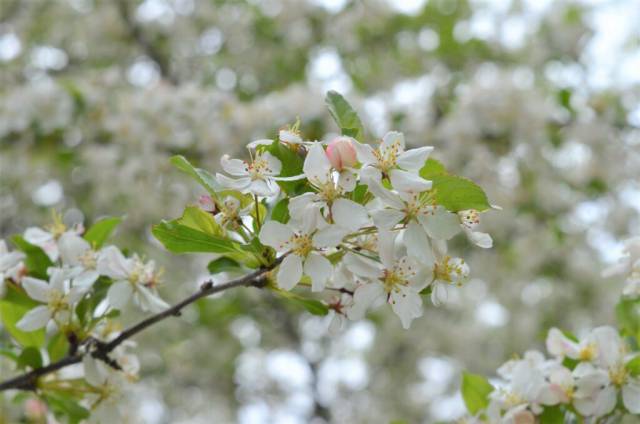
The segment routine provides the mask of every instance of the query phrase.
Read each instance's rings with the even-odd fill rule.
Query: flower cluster
[[[301,283],[310,285],[312,291],[339,290],[344,294],[332,307],[335,312],[352,319],[361,319],[369,308],[387,302],[400,319],[404,328],[409,328],[412,320],[422,315],[422,293],[430,292],[434,305],[446,300],[448,286],[462,284],[469,276],[469,268],[463,259],[447,255],[446,242],[463,229],[475,244],[487,248],[492,246],[490,235],[474,231],[479,222],[479,212],[473,209],[452,211],[440,204],[432,181],[422,175],[433,147],[406,149],[403,133],[389,132],[375,148],[348,136],[338,136],[327,143],[304,140],[295,127],[280,131],[278,140],[258,140],[248,144],[251,160],[230,159],[226,154],[221,158],[221,166],[228,175],[217,173],[216,180],[227,192],[224,199],[207,197],[201,202],[205,210],[213,213],[218,223],[237,223],[235,230],[240,239],[251,240],[253,229],[258,230],[258,241],[284,257],[277,270],[276,281],[279,289],[289,291]],[[259,216],[260,205],[281,205],[286,213],[278,216],[273,211],[263,222]],[[292,163],[284,164],[279,157],[299,161],[302,173],[296,175]],[[254,207],[242,207],[241,196],[254,197]]]
[[[467,374],[463,377],[462,390],[467,408],[473,416],[465,418],[462,422],[513,424],[547,422],[584,422],[595,423],[616,420],[625,415],[640,415],[640,354],[638,350],[637,312],[638,260],[638,238],[626,242],[624,251],[625,255],[619,263],[604,271],[604,276],[625,275],[627,280],[622,299],[617,308],[620,330],[610,326],[595,327],[580,338],[556,328],[550,328],[546,340],[546,348],[550,358],[538,351],[527,351],[522,358],[512,359],[501,366],[497,371],[499,379],[491,384],[481,376]],[[480,395],[472,399],[472,393]]]
[[[580,417],[594,419],[612,414],[617,408],[620,413],[640,414],[640,383],[637,354],[631,353],[630,347],[621,337],[615,327],[597,327],[580,340],[566,335],[556,328],[550,329],[546,342],[548,351],[552,356],[551,360],[538,351],[527,351],[523,358],[510,360],[496,371],[501,380],[496,382],[493,390],[489,395],[489,406],[480,415],[492,423],[532,423],[550,407],[563,408],[567,411],[575,411]]]
[[[207,268],[214,275],[234,270],[248,276],[219,290],[246,285],[265,288],[317,315],[326,315],[331,329],[338,331],[346,319],[359,320],[374,307],[387,303],[406,329],[422,312],[422,296],[430,296],[435,305],[445,301],[450,286],[461,285],[471,272],[464,259],[447,254],[447,241],[462,231],[474,245],[491,248],[491,236],[477,231],[480,212],[491,208],[484,191],[472,181],[449,173],[441,163],[429,157],[433,147],[406,148],[403,133],[389,132],[375,147],[362,142],[364,131],[356,114],[339,94],[330,92],[326,100],[343,134],[326,142],[305,140],[296,124],[280,131],[276,140],[260,139],[248,144],[249,160],[221,156],[222,173],[213,174],[191,165],[183,156],[174,156],[170,162],[197,181],[208,193],[200,197],[198,205],[188,205],[180,218],[155,224],[151,232],[172,253],[216,253]],[[82,224],[67,226],[60,215],[54,213],[52,224],[44,228],[32,227],[12,239],[19,252],[9,252],[4,243],[0,245],[0,270],[6,297],[1,301],[2,323],[14,340],[16,366],[35,370],[66,357],[81,373],[74,377],[66,367],[59,374],[47,373],[28,382],[47,396],[59,394],[74,385],[74,394],[64,400],[78,406],[64,409],[68,415],[89,408],[98,420],[113,422],[123,381],[135,377],[139,367],[136,357],[127,352],[128,337],[165,318],[178,314],[184,306],[217,291],[212,279],[193,295],[171,307],[158,296],[160,273],[153,262],[123,253],[116,245],[103,245],[120,218],[104,218],[85,230]],[[115,319],[130,302],[155,315],[121,333]],[[303,288],[307,287],[314,297],[307,297]]]
[[[82,236],[83,228],[80,224],[69,229],[65,226],[59,216],[54,214],[54,223],[46,229],[35,227],[28,228],[24,234],[24,240],[31,245],[40,247],[52,263],[46,270],[46,279],[25,276],[18,280],[30,298],[42,304],[30,310],[16,325],[22,331],[32,331],[44,327],[52,320],[60,329],[73,328],[76,315],[74,311],[79,302],[89,293],[96,282],[101,276],[113,280],[107,291],[105,307],[122,310],[131,300],[144,311],[158,312],[168,306],[158,295],[156,287],[158,283],[158,274],[152,261],[145,263],[136,255],[128,259],[115,245],[98,249]]]

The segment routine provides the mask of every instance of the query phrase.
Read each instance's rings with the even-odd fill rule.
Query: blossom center
[[[313,245],[312,240],[310,235],[306,234],[297,234],[293,236],[291,241],[293,246],[292,251],[295,254],[302,257],[306,257],[313,249]]]
[[[625,364],[617,364],[609,369],[609,375],[611,382],[615,385],[620,387],[626,383],[628,375],[628,373],[624,365]]]
[[[445,256],[443,260],[439,263],[434,263],[434,277],[438,280],[450,283],[460,283],[463,279],[467,277],[468,269],[463,259],[456,258],[452,258],[449,256]]]
[[[402,152],[402,147],[399,139],[392,143],[387,147],[381,147],[377,150],[374,151],[374,154],[378,163],[379,168],[383,173],[387,173],[390,170],[396,167],[397,163],[398,154]]]
[[[270,166],[267,160],[258,155],[253,162],[247,165],[246,169],[253,181],[254,180],[259,180],[264,178],[264,175],[274,173]]]

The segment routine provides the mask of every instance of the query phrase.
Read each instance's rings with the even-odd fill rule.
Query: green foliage
[[[289,221],[290,217],[288,208],[289,202],[289,198],[284,198],[277,202],[273,208],[271,214],[271,220],[273,220],[285,224]]]
[[[632,359],[626,364],[626,368],[630,373],[631,375],[636,376],[640,375],[640,356],[637,356]]]
[[[215,274],[223,272],[229,272],[238,271],[242,269],[241,264],[234,260],[230,258],[226,257],[221,257],[210,262],[207,266],[208,271],[212,274]]]
[[[485,377],[478,375],[464,372],[462,378],[462,385],[461,390],[463,399],[469,413],[473,415],[486,408],[489,404],[489,395],[493,390],[493,386],[489,383]]]
[[[7,284],[7,292],[4,298],[0,300],[0,318],[6,331],[23,347],[28,347],[30,346],[38,348],[44,345],[45,339],[45,328],[30,332],[24,332],[16,327],[16,323],[30,310],[39,305],[39,304],[31,299],[12,284]]]
[[[314,315],[321,316],[327,315],[329,311],[328,306],[318,300],[304,297],[296,293],[290,291],[286,291],[278,289],[273,290],[280,296],[305,309],[310,313]]]
[[[18,357],[17,364],[22,368],[26,368],[28,367],[33,369],[41,367],[43,363],[42,358],[40,352],[38,348],[31,346],[24,348]]]
[[[444,166],[438,161],[434,159],[428,159],[423,167],[420,171],[420,176],[428,180],[431,180],[433,184],[432,188],[435,194],[436,202],[452,212],[456,212],[469,209],[475,209],[479,211],[488,210],[491,206],[485,193],[477,184],[470,180],[456,175],[448,174]]]
[[[565,422],[564,419],[565,414],[564,413],[560,406],[545,406],[544,410],[539,417],[539,424],[562,424]]]
[[[326,93],[325,102],[331,115],[343,134],[354,138],[359,141],[363,142],[364,133],[364,129],[361,121],[355,110],[351,106],[344,98],[342,95],[335,91],[330,91]]]
[[[178,223],[185,226],[202,232],[209,235],[216,236],[220,236],[223,234],[223,230],[215,220],[212,214],[209,213],[196,206],[187,206],[184,211],[182,217],[177,220]]]
[[[84,238],[96,249],[100,248],[111,234],[115,228],[119,225],[122,220],[120,217],[108,217],[95,222],[87,231],[84,235]]]
[[[177,155],[170,158],[170,163],[178,169],[191,177],[209,192],[212,196],[216,197],[216,192],[221,190],[220,186],[217,182],[214,176],[207,171],[193,166],[184,156]]]
[[[67,417],[69,424],[77,424],[89,417],[89,411],[83,407],[75,400],[69,396],[65,395],[58,391],[56,394],[48,394],[44,397],[48,405],[50,406],[57,418]]]
[[[39,247],[27,242],[21,235],[16,235],[11,238],[16,247],[24,253],[26,256],[25,264],[28,270],[30,276],[42,279],[48,279],[47,272],[48,268],[53,265],[51,261],[44,251]]]
[[[179,223],[179,219],[171,221],[163,221],[152,228],[153,235],[164,245],[166,249],[173,253],[193,253],[197,252],[204,253],[234,253],[243,251],[239,243],[223,237],[212,235]]]
[[[47,349],[51,362],[57,361],[63,358],[67,353],[69,349],[69,343],[64,333],[59,332],[52,337],[48,344]]]
[[[272,144],[266,147],[266,150],[281,161],[282,167],[280,175],[282,177],[291,177],[303,174],[303,170],[304,158],[296,151],[292,149],[297,147],[293,146],[291,148],[275,139]],[[308,185],[304,179],[291,181],[277,181],[282,190],[288,194],[293,195],[300,194],[307,190]]]
[[[636,341],[640,340],[640,300],[632,299],[622,299],[616,306],[616,317],[620,328],[623,334],[627,336],[634,337]]]

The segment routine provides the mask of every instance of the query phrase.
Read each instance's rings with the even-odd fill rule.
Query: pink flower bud
[[[47,407],[45,403],[38,399],[31,398],[26,400],[24,404],[25,415],[31,420],[35,421],[39,421],[45,418],[47,411]]]
[[[341,171],[346,167],[353,167],[357,162],[356,151],[350,139],[346,137],[338,137],[329,143],[326,152],[326,154],[331,164],[336,170]]]
[[[201,208],[205,211],[210,212],[214,212],[216,208],[212,198],[208,195],[201,195],[199,199],[199,203]]]

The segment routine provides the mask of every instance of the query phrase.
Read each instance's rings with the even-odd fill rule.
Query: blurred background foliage
[[[322,102],[327,89],[340,90],[361,114],[373,142],[391,128],[405,132],[410,145],[435,145],[434,155],[456,173],[476,180],[504,211],[483,214],[483,225],[495,238],[493,250],[470,249],[465,240],[455,240],[454,248],[470,261],[473,279],[440,308],[429,307],[408,333],[380,311],[336,336],[328,336],[324,320],[290,307],[266,293],[245,290],[207,301],[138,338],[143,377],[130,398],[131,423],[241,423],[364,422],[433,422],[454,420],[464,412],[458,390],[460,369],[487,374],[515,352],[540,345],[550,324],[578,333],[592,325],[610,323],[621,282],[600,279],[602,267],[619,257],[621,239],[638,234],[640,144],[640,8],[636,1],[436,0],[0,0],[0,234],[4,237],[37,223],[46,223],[52,208],[63,211],[66,221],[90,223],[102,215],[127,216],[116,237],[119,242],[160,261],[166,269],[163,296],[175,300],[189,293],[206,278],[207,256],[170,257],[150,235],[150,224],[177,215],[185,204],[197,202],[199,189],[169,166],[168,157],[179,152],[207,170],[216,171],[221,153],[243,154],[243,145],[255,138],[274,137],[278,129],[300,118],[304,134],[311,139],[329,138],[336,131]],[[0,407],[6,422],[26,421],[29,411],[5,398]]]

